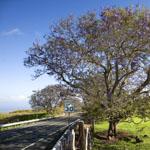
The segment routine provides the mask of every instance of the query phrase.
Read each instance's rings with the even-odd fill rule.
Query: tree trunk
[[[92,134],[94,134],[95,130],[95,120],[93,118],[91,121],[91,126],[92,124],[91,129]]]
[[[116,138],[117,134],[117,130],[116,132],[117,128],[116,130],[117,124],[117,122],[113,121],[109,121],[108,135],[107,136],[109,140],[111,140],[115,138]]]

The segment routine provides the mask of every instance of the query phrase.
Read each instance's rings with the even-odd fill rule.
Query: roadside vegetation
[[[20,111],[16,111],[7,113],[0,113],[0,124],[12,123],[15,122],[29,120],[39,118],[45,117],[47,115],[45,111],[40,111],[38,112],[30,110],[18,110]]]
[[[7,113],[0,113],[0,124],[3,124],[16,122],[29,120],[42,118],[47,117],[54,117],[60,115],[62,115],[64,112],[64,100],[67,98],[74,100],[75,100],[76,107],[82,109],[78,106],[80,105],[79,99],[77,99],[74,95],[74,93],[67,88],[62,85],[50,85],[40,90],[36,91],[31,95],[30,100],[29,102],[32,108],[32,110],[19,110]]]
[[[47,114],[52,115],[54,115],[60,112],[57,112],[58,108],[63,108],[63,100],[64,100],[69,96],[73,96],[73,92],[72,94],[71,91],[62,85],[58,84],[56,85],[50,85],[40,90],[36,91],[31,95],[30,100],[29,102],[31,106],[34,110],[38,110],[40,109],[44,110]]]
[[[118,131],[117,138],[116,138],[112,140],[111,141],[107,139],[107,130],[109,125],[107,121],[97,122],[95,125],[94,144],[93,150],[149,150],[150,146],[150,121],[142,121],[140,118],[134,117],[134,123],[125,121],[126,122],[120,122],[117,127],[118,129]]]
[[[58,107],[53,111],[53,115],[48,114],[46,111],[42,110],[37,111],[33,110],[20,110],[7,113],[0,113],[0,124],[3,124],[16,122],[29,120],[34,119],[44,118],[45,117],[56,116],[60,114],[62,114],[63,110],[63,108],[62,107]]]

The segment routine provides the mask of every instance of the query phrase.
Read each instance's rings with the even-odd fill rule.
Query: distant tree
[[[32,108],[35,109],[41,109],[46,110],[47,113],[53,113],[53,111],[62,101],[66,96],[68,96],[69,92],[68,94],[68,88],[67,90],[64,86],[60,85],[50,85],[41,90],[37,91],[34,92],[31,96],[31,98],[29,102],[30,103]]]
[[[150,73],[150,21],[149,17],[150,15],[149,10],[134,8],[136,9],[128,8],[108,8],[101,11],[100,15],[95,13],[88,13],[76,19],[71,16],[66,19],[62,20],[57,24],[51,28],[50,34],[46,35],[46,43],[42,45],[36,43],[27,52],[28,57],[25,60],[25,66],[33,67],[37,67],[36,75],[37,77],[45,73],[49,75],[54,75],[58,80],[62,81],[71,87],[78,89],[84,94],[85,103],[90,103],[89,99],[95,101],[100,104],[99,110],[102,111],[109,123],[108,137],[116,136],[116,126],[119,121],[128,117],[135,113],[140,112],[139,104],[143,106],[143,114],[147,113],[147,108],[145,107],[150,105],[149,95],[144,93],[149,93]],[[91,108],[94,103],[91,103]]]

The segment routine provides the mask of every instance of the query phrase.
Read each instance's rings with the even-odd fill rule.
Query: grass
[[[37,112],[32,110],[19,110],[15,111],[7,113],[0,113],[0,124],[4,124],[16,122],[29,120],[33,119],[42,118],[47,116],[47,113],[45,111],[41,111]],[[3,131],[19,127],[20,126],[24,126],[24,124],[20,124],[22,125],[18,125],[7,127],[0,127],[0,131]]]
[[[46,112],[42,111],[37,112],[30,110],[23,110],[21,111],[22,110],[8,113],[0,113],[0,124],[12,123],[15,122],[29,120],[39,118],[45,117],[47,115]]]
[[[64,110],[64,108],[62,107],[56,107],[53,112],[53,114],[47,114],[46,111],[42,110],[38,111],[32,110],[19,110],[7,113],[0,113],[0,124],[4,124],[16,122],[29,120],[42,118],[47,117],[53,117],[63,114]],[[22,124],[20,125],[19,125],[8,127],[4,127],[0,128],[0,131],[6,130],[18,127],[19,126],[25,126]]]
[[[126,133],[126,137],[122,138],[120,139],[122,140],[109,141],[105,140],[105,141],[101,139],[95,137],[94,140],[94,146],[93,150],[150,150],[150,121],[145,122],[140,122],[140,120],[139,118],[134,118],[135,123],[139,122],[141,123],[137,123],[139,124],[124,122],[119,123],[117,127],[119,135],[120,134],[125,135]],[[96,134],[102,135],[106,134],[108,127],[108,123],[106,122],[100,122],[95,125],[95,130]],[[137,136],[144,142],[137,143],[135,142],[135,138],[128,138],[128,136],[133,137]]]
[[[52,117],[62,114],[64,112],[64,108],[62,107],[57,107],[53,110],[53,114],[47,114],[46,111],[42,110],[38,111],[32,110],[19,110],[7,113],[0,113],[0,124],[12,123],[15,122],[28,120],[41,118],[49,116],[53,116]]]

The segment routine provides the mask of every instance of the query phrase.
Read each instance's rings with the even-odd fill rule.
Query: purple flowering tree
[[[91,12],[77,18],[70,16],[64,20],[60,20],[56,25],[50,27],[50,32],[46,37],[46,43],[41,45],[37,43],[27,51],[27,58],[24,59],[25,66],[36,68],[36,77],[45,74],[52,75],[58,80],[68,85],[73,88],[80,90],[82,94],[87,107],[89,106],[88,103],[93,104],[93,109],[95,104],[97,104],[102,116],[102,113],[109,122],[108,134],[108,138],[116,136],[116,128],[117,124],[120,120],[125,119],[136,113],[144,116],[150,113],[148,111],[150,103],[149,96],[150,70],[150,28],[149,11],[144,9],[120,8],[106,8],[98,14]],[[92,103],[95,101],[98,103]]]

